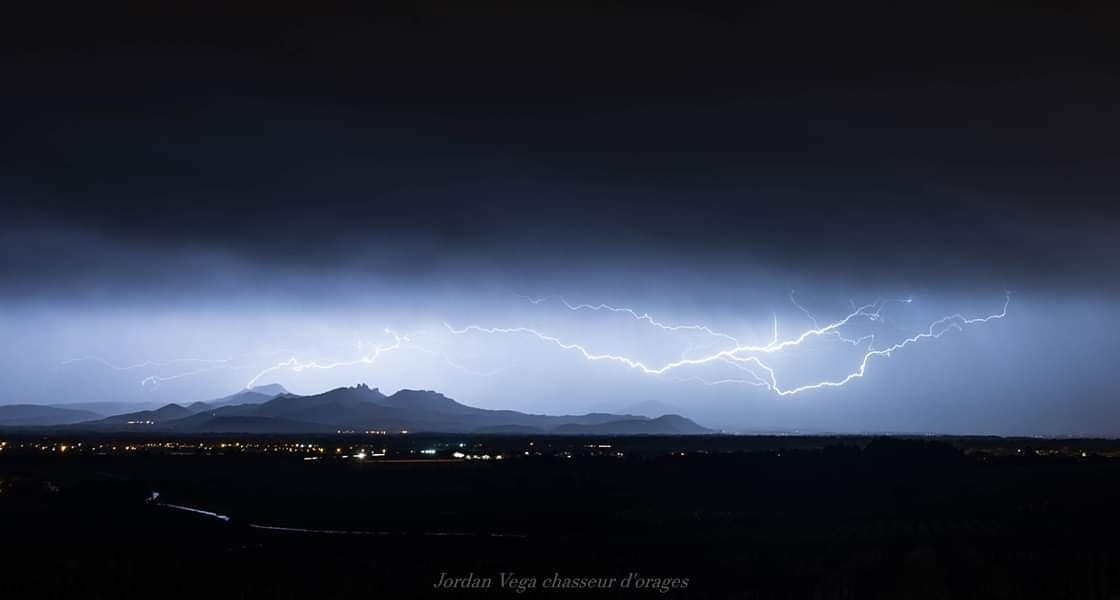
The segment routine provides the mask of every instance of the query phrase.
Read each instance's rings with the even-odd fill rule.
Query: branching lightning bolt
[[[264,376],[270,373],[286,369],[292,372],[299,373],[306,370],[326,370],[363,364],[372,364],[384,354],[401,348],[404,342],[410,341],[408,337],[402,336],[391,329],[387,328],[383,331],[394,339],[393,343],[387,346],[374,345],[372,349],[356,359],[323,363],[315,361],[305,362],[293,357],[262,370],[249,380],[245,387],[252,388]]]
[[[880,299],[874,304],[863,307],[856,307],[854,300],[849,300],[853,313],[864,317],[873,322],[879,322],[883,321],[882,310],[891,303],[910,304],[914,301],[912,297],[897,299]],[[827,333],[843,342],[855,346],[861,346],[865,341],[869,344],[868,348],[870,351],[870,344],[874,344],[875,334],[870,334],[857,338],[847,338],[837,328]],[[795,292],[791,290],[789,296],[791,303],[813,323],[813,328],[820,328],[819,323],[814,314],[796,300]]]
[[[98,356],[86,356],[71,358],[61,362],[59,366],[65,366],[81,362],[94,362],[116,371],[134,371],[144,369],[158,369],[190,364],[208,365],[186,371],[165,375],[156,374],[144,376],[139,382],[141,386],[154,389],[159,387],[162,383],[218,371],[229,370],[244,370],[252,367],[245,364],[231,364],[237,359],[260,354],[274,354],[284,350],[279,350],[260,353],[250,353],[228,358],[196,358],[192,357],[168,359],[163,361],[147,360],[137,363],[124,365],[118,364]]]
[[[577,353],[588,361],[617,363],[645,375],[659,376],[678,381],[693,381],[708,385],[742,384],[764,388],[779,396],[788,396],[811,390],[843,386],[865,375],[872,360],[890,358],[895,352],[926,339],[937,339],[950,331],[1005,318],[1010,304],[1010,292],[1006,295],[1001,312],[971,318],[957,313],[940,318],[910,336],[886,345],[878,344],[874,333],[853,337],[844,334],[856,322],[883,324],[883,309],[894,304],[912,304],[913,298],[881,299],[859,306],[852,302],[851,312],[838,320],[823,325],[811,311],[799,302],[791,290],[789,300],[813,326],[785,339],[780,337],[777,314],[773,314],[773,333],[769,340],[760,344],[744,344],[737,337],[703,324],[671,324],[632,308],[601,303],[572,303],[559,296],[536,298],[521,296],[535,306],[554,299],[570,312],[606,312],[620,315],[666,333],[688,334],[688,345],[677,360],[655,364],[631,356],[594,350],[588,346],[529,327],[487,327],[473,324],[458,328],[444,322],[445,328],[452,334],[527,335],[565,350]],[[817,338],[838,340],[860,350],[853,368],[842,376],[801,385],[790,385],[782,382],[770,358]],[[324,362],[301,360],[295,356],[258,371],[245,386],[250,389],[268,374],[286,370],[295,373],[311,370],[327,370],[376,362],[387,353],[403,349],[420,352],[441,358],[450,367],[476,376],[492,376],[503,370],[477,371],[460,364],[444,353],[421,345],[412,337],[387,328],[384,333],[393,339],[389,345],[359,345],[360,355],[353,359]],[[146,387],[157,387],[161,383],[219,370],[249,369],[249,365],[234,363],[235,359],[179,358],[163,361],[146,361],[134,364],[117,364],[95,355],[67,359],[63,365],[90,360],[118,372],[192,365],[198,367],[178,373],[146,376],[139,382]],[[696,375],[691,367],[718,365],[736,370],[743,375],[715,379]],[[704,336],[708,341],[696,344],[697,336]]]
[[[491,377],[503,371],[504,367],[482,371],[470,368],[454,360],[445,353],[414,343],[416,339],[387,328],[385,332],[394,341],[388,345],[369,344],[359,341],[358,348],[361,353],[357,358],[325,362],[315,361],[303,361],[296,357],[296,350],[274,350],[262,354],[292,353],[291,357],[257,372],[246,385],[246,389],[253,387],[266,375],[283,370],[299,373],[308,370],[327,370],[363,364],[373,364],[385,353],[403,349],[422,353],[439,358],[452,368],[479,377]],[[71,358],[61,362],[63,366],[83,362],[93,362],[115,371],[130,371],[171,367],[191,364],[204,365],[197,368],[175,373],[146,375],[139,382],[142,387],[156,389],[163,383],[222,370],[246,370],[254,367],[248,364],[232,364],[235,359],[262,353],[254,353],[232,358],[211,359],[207,358],[178,358],[162,361],[148,360],[133,364],[118,364],[98,356],[86,356]]]
[[[119,365],[101,357],[93,356],[86,356],[68,359],[59,363],[64,366],[80,362],[95,362],[115,371],[132,371],[142,369],[164,368],[184,364],[197,364],[212,365],[170,375],[148,375],[139,380],[142,387],[158,388],[160,384],[165,382],[201,374],[224,370],[238,370],[248,368],[244,365],[230,365],[231,359],[179,358],[162,361],[155,361],[149,360],[138,363],[126,365]]]
[[[364,364],[373,364],[383,355],[392,351],[403,350],[419,352],[442,359],[450,367],[478,377],[491,377],[503,371],[504,367],[483,371],[472,369],[453,360],[445,353],[417,344],[415,336],[399,333],[387,327],[384,332],[393,338],[393,343],[385,346],[373,345],[369,351],[355,359],[320,363],[316,361],[302,361],[294,356],[259,372],[246,384],[246,388],[250,388],[257,384],[261,378],[268,374],[285,369],[297,373],[307,370],[328,370]],[[359,348],[365,347],[365,343],[359,342]]]
[[[560,296],[555,296],[536,298],[518,295],[533,304],[538,305],[552,298],[556,298],[568,309],[572,311],[590,310],[595,311],[606,311],[627,314],[636,320],[645,322],[654,327],[667,331],[698,331],[717,338],[721,338],[737,345],[741,344],[739,340],[732,336],[724,333],[715,331],[705,325],[699,324],[677,325],[670,325],[659,321],[647,313],[639,313],[631,308],[614,306],[606,304],[572,304]]]
[[[855,308],[845,317],[823,326],[819,325],[812,313],[800,306],[791,294],[791,301],[814,322],[814,326],[789,339],[778,341],[776,316],[774,339],[764,346],[741,345],[736,340],[735,345],[700,357],[685,358],[655,366],[621,354],[595,352],[580,344],[566,341],[529,327],[486,327],[471,325],[459,328],[443,323],[450,333],[457,335],[473,333],[496,334],[527,334],[566,350],[578,352],[588,361],[616,362],[647,375],[664,375],[682,368],[715,363],[730,364],[750,375],[751,379],[702,380],[706,384],[739,383],[762,386],[780,396],[788,396],[811,390],[841,386],[864,376],[872,358],[886,358],[907,346],[928,338],[938,339],[947,331],[1006,317],[1011,293],[1007,292],[1001,312],[981,317],[966,317],[958,313],[943,317],[931,323],[926,330],[883,348],[871,349],[875,337],[869,335],[853,339],[842,336],[842,329],[855,320],[881,321],[883,307],[894,302],[910,304],[912,299],[880,300]],[[856,346],[866,343],[867,347],[856,368],[841,378],[793,387],[782,386],[774,369],[764,362],[761,358],[798,346],[812,338],[833,337]],[[606,310],[625,313],[636,319],[665,330],[692,329],[730,340],[735,338],[703,326],[668,326],[645,313],[606,305],[573,305],[563,302],[569,310]],[[536,305],[545,299],[529,299]]]
[[[220,370],[239,370],[249,368],[245,365],[235,366],[231,365],[229,366],[223,366],[198,369],[166,376],[156,375],[150,375],[144,378],[140,382],[140,386],[145,387],[150,386],[154,388],[158,387],[163,383],[197,375],[208,373]]]
[[[791,395],[807,390],[842,386],[854,379],[864,377],[870,359],[876,357],[890,357],[892,353],[920,340],[928,338],[938,339],[946,332],[954,329],[961,331],[964,325],[983,323],[1006,317],[1010,299],[1008,292],[1001,312],[982,317],[972,318],[967,318],[958,313],[945,317],[934,322],[929,326],[928,330],[905,339],[884,349],[872,350],[865,353],[857,369],[840,380],[830,381],[825,381],[784,390],[779,389],[772,370],[768,370],[771,377],[771,389],[781,395]]]
[[[221,364],[230,362],[229,359],[178,358],[165,361],[152,361],[150,360],[139,363],[128,365],[118,365],[100,357],[94,356],[85,356],[66,359],[59,364],[63,366],[81,362],[97,362],[113,370],[122,371],[126,371],[135,370],[143,368],[164,367],[187,363]]]

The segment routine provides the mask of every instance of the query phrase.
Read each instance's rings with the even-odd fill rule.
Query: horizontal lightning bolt
[[[892,303],[909,304],[913,302],[912,296],[900,299],[881,299],[872,305],[873,310],[863,310],[868,307],[857,308],[853,300],[849,301],[852,307],[853,313],[858,313],[873,322],[879,322],[883,320],[881,313],[886,306]],[[843,336],[839,330],[827,332],[843,342],[855,346],[862,346],[864,342],[873,343],[875,338],[874,334],[870,334],[857,338],[850,338]],[[795,297],[795,292],[791,290],[789,296],[789,301],[813,323],[814,328],[819,328],[819,323],[813,313],[798,302]]]
[[[127,371],[145,368],[165,367],[172,366],[179,364],[190,363],[223,364],[231,361],[227,359],[180,358],[163,361],[153,361],[149,360],[139,363],[128,365],[117,365],[103,358],[95,356],[86,356],[67,359],[59,364],[64,366],[80,362],[96,362],[113,370],[122,371]]]
[[[325,363],[315,361],[305,362],[293,357],[269,367],[259,372],[245,385],[246,389],[252,388],[264,376],[270,373],[285,369],[295,373],[299,373],[308,370],[326,370],[363,364],[372,364],[384,354],[401,348],[403,343],[410,341],[409,338],[400,335],[391,329],[387,328],[383,331],[394,339],[393,344],[386,346],[374,346],[370,351],[355,359]]]
[[[932,323],[926,331],[905,339],[884,349],[874,350],[865,353],[857,369],[839,380],[831,381],[825,381],[784,390],[779,389],[772,370],[768,370],[771,377],[771,390],[781,395],[792,395],[803,391],[828,387],[839,387],[854,379],[864,377],[869,360],[876,357],[890,357],[893,353],[921,340],[929,338],[935,339],[939,338],[948,331],[954,329],[961,331],[964,325],[983,323],[1006,317],[1010,299],[1008,292],[1001,312],[978,318],[967,318],[959,313],[945,317]]]
[[[486,327],[471,325],[460,328],[444,323],[449,332],[456,335],[472,333],[499,334],[527,334],[566,350],[579,352],[587,361],[603,361],[619,363],[648,375],[662,375],[681,368],[719,362],[733,365],[750,374],[751,380],[721,380],[707,383],[746,383],[763,386],[782,397],[810,390],[841,386],[864,375],[871,358],[890,357],[893,353],[921,340],[931,338],[939,338],[947,331],[1006,317],[1011,295],[1008,292],[1001,312],[982,317],[968,318],[958,313],[941,318],[930,324],[927,330],[885,348],[873,350],[869,347],[860,360],[856,369],[838,380],[828,380],[796,387],[785,388],[780,385],[775,370],[763,362],[761,356],[774,354],[799,345],[812,338],[826,336],[834,337],[855,345],[874,342],[871,335],[853,340],[842,336],[840,330],[856,319],[881,320],[881,312],[888,303],[895,302],[909,304],[913,299],[881,300],[858,307],[841,319],[823,326],[818,324],[794,337],[779,342],[776,334],[777,322],[775,317],[775,335],[773,340],[765,346],[738,345],[696,358],[684,358],[657,366],[651,366],[642,361],[619,354],[595,352],[580,344],[569,342],[529,327]],[[583,305],[592,310],[610,310],[627,313],[633,317],[663,329],[671,327],[657,321],[647,314],[623,308],[609,307],[605,305]],[[564,303],[571,310],[580,310],[577,305]],[[815,322],[811,313],[801,308]]]
[[[235,356],[231,358],[222,358],[218,359],[189,357],[168,359],[163,361],[147,360],[137,363],[124,365],[118,364],[98,356],[84,356],[67,359],[61,362],[59,366],[65,366],[81,362],[94,362],[116,371],[132,371],[144,369],[162,369],[179,365],[194,364],[210,365],[168,375],[153,374],[143,377],[139,382],[142,387],[158,388],[162,383],[218,371],[229,370],[243,370],[252,368],[248,365],[240,364],[229,364],[238,359],[259,355],[267,355],[276,354],[285,350],[270,351],[249,353]]]
[[[533,304],[538,305],[552,298],[559,300],[566,308],[572,311],[590,310],[595,311],[606,311],[627,314],[636,320],[645,322],[654,327],[667,331],[698,331],[717,338],[721,338],[731,342],[736,345],[740,344],[739,340],[732,336],[724,333],[715,331],[705,325],[699,324],[677,325],[670,325],[659,321],[647,313],[639,313],[631,308],[614,306],[606,304],[572,304],[560,296],[552,296],[539,298],[517,295]]]
[[[180,358],[158,361],[147,360],[139,363],[124,365],[118,365],[101,357],[93,356],[86,356],[73,358],[62,361],[60,365],[65,366],[80,362],[94,362],[116,371],[131,371],[143,369],[165,368],[185,364],[206,364],[215,366],[203,367],[170,375],[150,375],[143,377],[140,381],[141,387],[149,387],[155,390],[164,382],[222,370],[238,370],[248,368],[244,366],[229,365],[230,359]]]
[[[166,376],[156,375],[151,375],[144,378],[139,382],[142,387],[148,387],[157,388],[163,383],[189,377],[222,370],[240,370],[250,368],[246,365],[234,366],[222,366],[198,369]]]

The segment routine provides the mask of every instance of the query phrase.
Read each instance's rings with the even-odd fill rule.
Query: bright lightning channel
[[[491,377],[505,370],[504,367],[483,371],[472,369],[453,360],[447,354],[416,344],[416,336],[401,334],[387,327],[384,332],[393,338],[393,343],[385,346],[373,345],[369,351],[355,359],[322,363],[315,361],[302,361],[294,356],[259,372],[245,385],[246,389],[251,388],[259,382],[261,378],[268,374],[285,369],[295,373],[299,373],[308,370],[328,370],[364,364],[373,364],[384,354],[399,350],[415,351],[442,359],[448,366],[471,375],[482,377]],[[365,347],[365,343],[359,342],[359,348]]]
[[[164,368],[184,364],[197,364],[212,365],[170,375],[150,375],[143,377],[140,381],[141,387],[158,388],[162,383],[192,376],[224,370],[241,370],[249,367],[242,365],[230,365],[231,359],[177,358],[164,361],[156,361],[148,360],[138,363],[126,365],[119,365],[101,357],[93,356],[86,356],[68,359],[63,361],[59,365],[64,366],[81,362],[94,362],[116,371],[132,371],[142,369]]]
[[[235,366],[223,366],[207,368],[203,368],[176,374],[164,376],[158,375],[150,375],[142,379],[139,384],[143,387],[148,387],[157,388],[163,383],[189,377],[221,370],[240,370],[248,368],[246,365]]]
[[[245,388],[249,389],[256,385],[259,380],[267,374],[286,369],[297,374],[306,370],[326,370],[363,364],[372,364],[386,353],[401,349],[404,343],[411,340],[407,337],[399,334],[391,329],[387,328],[383,331],[394,339],[393,343],[387,346],[374,345],[372,349],[356,359],[323,363],[315,361],[304,362],[293,356],[287,360],[266,368],[258,373],[246,383]]]
[[[100,357],[94,356],[84,356],[67,359],[61,362],[60,365],[64,366],[80,362],[96,362],[113,370],[122,371],[129,371],[144,368],[166,367],[179,364],[190,363],[223,364],[230,362],[229,359],[178,358],[165,361],[153,361],[149,360],[139,363],[128,365],[118,365]]]
[[[730,335],[712,330],[708,326],[700,324],[676,325],[669,325],[657,320],[647,313],[639,313],[631,308],[614,306],[606,304],[572,304],[560,296],[551,296],[538,298],[516,295],[537,306],[551,298],[556,298],[568,309],[574,312],[583,310],[604,311],[627,314],[636,320],[645,322],[654,327],[667,331],[698,331],[717,338],[721,338],[740,346],[739,340]]]
[[[59,366],[65,366],[82,362],[93,362],[115,371],[134,371],[144,369],[160,369],[182,365],[195,364],[208,365],[186,371],[165,375],[156,374],[144,376],[139,382],[142,387],[157,389],[162,383],[218,371],[229,370],[246,370],[252,366],[244,364],[232,364],[235,360],[262,354],[267,355],[276,354],[286,350],[277,350],[260,353],[249,353],[229,358],[196,358],[192,357],[168,359],[163,361],[149,360],[132,364],[118,364],[98,356],[84,356],[67,359],[61,362]]]
[[[581,344],[569,342],[529,327],[486,327],[471,325],[460,328],[444,323],[449,332],[456,335],[465,335],[470,333],[499,334],[527,334],[566,350],[579,352],[587,361],[605,361],[619,363],[647,375],[664,375],[681,368],[719,362],[733,365],[751,376],[750,380],[730,379],[726,380],[702,381],[710,385],[726,383],[742,383],[761,386],[780,396],[789,396],[811,390],[843,386],[855,379],[863,377],[871,360],[875,358],[889,358],[895,352],[924,339],[937,339],[950,330],[963,330],[964,326],[985,323],[1006,317],[1011,293],[1007,291],[1001,312],[981,317],[966,317],[959,313],[952,314],[932,322],[927,329],[886,347],[873,350],[874,337],[870,335],[855,339],[846,338],[841,333],[842,328],[857,319],[881,321],[883,307],[893,302],[910,304],[913,299],[889,300],[882,299],[856,308],[843,318],[821,327],[810,312],[797,305],[814,322],[814,326],[796,336],[779,342],[776,334],[777,322],[775,317],[775,335],[771,342],[763,346],[737,345],[695,358],[683,358],[657,366],[651,366],[642,361],[619,354],[593,352]],[[794,387],[785,387],[780,384],[775,370],[764,362],[761,358],[800,345],[811,338],[831,336],[853,345],[868,344],[857,368],[843,377]],[[607,310],[624,313],[659,328],[668,330],[693,329],[726,339],[735,339],[703,326],[667,326],[645,313],[607,305],[573,305],[563,302],[569,310]],[[543,299],[529,299],[535,304],[543,303]]]

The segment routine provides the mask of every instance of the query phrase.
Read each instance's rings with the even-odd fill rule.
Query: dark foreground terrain
[[[1114,442],[970,439],[928,440],[844,438],[550,438],[423,436],[369,438],[338,436],[312,440],[203,438],[186,440],[7,438],[0,454],[0,529],[3,533],[4,598],[80,597],[451,598],[464,597],[927,598],[1120,598],[1120,463]],[[432,589],[443,578],[457,578],[475,590]],[[515,573],[516,583],[503,582],[500,573]]]

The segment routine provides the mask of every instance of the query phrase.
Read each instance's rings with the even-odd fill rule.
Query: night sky
[[[1113,373],[1120,323],[1120,10],[1088,3],[1025,7],[1002,4],[802,2],[746,5],[736,12],[685,13],[606,2],[595,11],[502,4],[468,10],[440,3],[370,14],[303,14],[299,8],[229,4],[221,12],[131,4],[0,18],[0,269],[1,403],[188,402],[233,393],[261,371],[285,361],[352,362],[379,347],[402,345],[369,361],[333,369],[276,369],[263,378],[302,393],[351,384],[436,389],[471,405],[551,413],[627,409],[645,402],[727,431],[868,431],[1120,435],[1120,405]],[[858,366],[863,346],[843,342],[875,334],[871,349],[888,347],[952,314],[969,320],[1001,313],[1009,290],[1006,316],[919,341],[869,363],[866,374],[842,386],[784,396],[757,385],[729,383],[744,371],[722,361],[651,375],[615,360],[588,360],[578,351],[525,331],[454,333],[464,327],[529,329],[569,345],[658,365],[720,351],[728,340],[696,328],[672,331],[650,323],[703,325],[749,345],[767,346],[777,319],[781,339],[837,320],[880,298],[889,300],[875,319],[860,317],[843,339],[820,335],[769,362],[791,386],[839,378]],[[571,310],[564,302],[635,310]]]

